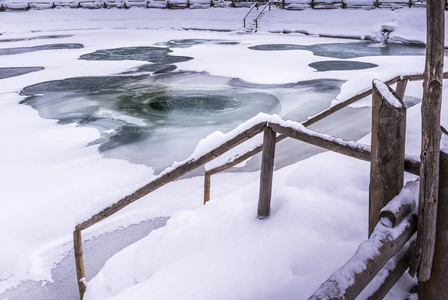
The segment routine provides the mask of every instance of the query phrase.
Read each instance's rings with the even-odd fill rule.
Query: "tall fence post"
[[[268,217],[270,213],[270,207],[272,188],[272,184],[274,164],[275,149],[276,139],[276,134],[274,130],[268,126],[264,130],[262,157],[261,167],[260,182],[259,198],[258,207],[258,218],[263,219]]]
[[[372,122],[370,184],[369,189],[369,236],[370,236],[379,220],[380,210],[399,193],[403,186],[404,174],[405,145],[406,127],[406,108],[402,101],[392,89],[380,81],[374,79],[372,91]]]
[[[440,142],[441,135],[440,124],[443,80],[444,51],[445,29],[445,0],[433,0],[427,2],[427,36],[426,59],[423,86],[422,109],[421,107],[422,119],[422,125],[420,179],[419,202],[418,225],[417,244],[416,257],[413,262],[411,267],[410,274],[414,274],[417,271],[419,282],[424,282],[430,279],[435,246],[439,182]]]
[[[76,229],[73,233],[74,248],[75,260],[76,269],[80,299],[82,300],[85,292],[86,290],[86,284],[85,271],[83,255],[82,238],[81,231]]]
[[[421,300],[443,300],[448,299],[448,217],[448,154],[441,151],[440,156],[439,190],[439,195],[437,219],[436,239],[433,264],[431,273],[430,280],[426,282],[419,282],[418,289],[418,298]]]

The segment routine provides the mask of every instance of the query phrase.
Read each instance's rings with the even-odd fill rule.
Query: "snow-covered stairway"
[[[243,23],[244,31],[248,33],[253,33],[257,31],[260,19],[264,14],[268,7],[270,12],[271,8],[272,4],[273,6],[273,1],[269,1],[263,5],[261,4],[257,1],[251,6],[249,11],[245,17],[243,21]]]

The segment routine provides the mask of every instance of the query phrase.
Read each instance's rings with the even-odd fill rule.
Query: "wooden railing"
[[[263,151],[261,180],[258,218],[266,218],[269,214],[269,208],[275,148],[275,143],[289,137],[355,158],[367,161],[371,161],[371,150],[370,146],[333,137],[306,129],[306,127],[367,96],[373,92],[371,88],[314,116],[302,123],[292,122],[285,122],[279,118],[266,117],[266,119],[248,128],[243,128],[231,138],[219,146],[197,158],[184,161],[174,168],[169,168],[156,177],[146,185],[96,214],[89,219],[77,225],[73,233],[73,239],[79,291],[81,300],[85,292],[86,284],[81,231],[90,227],[157,189],[200,167],[264,131],[264,143],[251,150],[233,158],[228,162],[205,172],[204,203],[210,199],[210,176],[233,166],[262,151]],[[396,91],[403,96],[407,81],[422,80],[423,75],[412,75],[396,77],[386,82],[390,84],[398,82]],[[406,156],[402,167],[405,171],[419,175],[419,161]],[[448,78],[448,72],[443,77]],[[276,137],[276,133],[281,134]]]
[[[243,27],[246,28],[246,19],[255,7],[256,7],[258,11],[259,2],[257,0],[251,7],[249,11],[246,15],[243,20]]]
[[[234,157],[229,159],[229,161],[222,165],[206,171],[205,174],[205,185],[204,202],[207,202],[210,198],[210,187],[211,181],[210,177],[218,172],[226,170],[242,162],[256,154],[260,153],[262,150],[262,144],[259,145],[247,152],[241,153]],[[313,116],[307,120],[301,123],[303,126],[308,127],[344,108],[372,94],[372,87],[346,100],[342,101],[331,107]],[[397,76],[385,82],[388,86],[397,83],[396,92],[399,97],[403,98],[408,81],[419,81],[423,80],[423,75],[408,75],[404,76]],[[412,158],[408,157],[405,161],[405,168],[407,172],[417,175],[419,175],[419,166]],[[283,141],[288,136],[282,135],[277,137],[276,142]],[[448,80],[448,73],[444,73],[444,78]]]
[[[412,238],[417,228],[417,217],[413,211],[402,217],[399,223],[393,227],[389,227],[381,222],[378,223],[370,238],[359,246],[358,251],[339,269],[328,278],[308,300],[348,300],[355,299],[375,277],[391,258],[396,257],[396,262],[385,270],[386,274],[382,274],[383,282],[378,288],[370,294],[368,300],[375,300],[382,299],[401,277],[408,268],[410,264],[412,255],[415,247],[415,241],[408,245],[405,244]],[[385,208],[388,213],[392,213],[392,210]],[[408,201],[416,201],[413,198]],[[396,202],[401,202],[401,199]]]
[[[254,22],[255,20],[255,28],[258,29],[258,20],[262,15],[263,14],[267,7],[269,7],[269,12],[271,9],[271,4],[274,2],[270,0],[263,6],[263,7],[259,14],[255,17]]]

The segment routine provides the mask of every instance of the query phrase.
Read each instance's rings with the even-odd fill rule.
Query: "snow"
[[[381,211],[389,211],[395,213],[399,211],[399,208],[405,205],[408,205],[413,208],[414,211],[417,206],[418,202],[418,194],[419,182],[408,182],[403,188],[398,195],[387,204]],[[386,227],[391,227],[390,220],[386,218],[382,218],[381,221]]]
[[[90,10],[70,9],[32,10],[25,12],[0,12],[0,39],[24,39],[0,44],[2,48],[29,47],[50,44],[55,40],[35,38],[46,35],[68,35],[57,41],[82,43],[82,49],[52,50],[0,56],[0,67],[43,66],[42,71],[0,80],[0,139],[2,210],[0,221],[0,243],[7,246],[0,249],[0,294],[24,280],[51,281],[51,269],[71,247],[72,232],[76,223],[87,218],[155,178],[152,167],[115,159],[105,159],[99,154],[97,145],[91,145],[100,135],[96,129],[76,126],[76,124],[60,125],[53,120],[43,119],[30,107],[18,104],[25,98],[18,93],[26,86],[45,81],[81,76],[98,76],[115,74],[143,65],[142,61],[86,61],[78,59],[80,55],[114,47],[145,46],[180,38],[222,39],[241,43],[235,46],[207,45],[174,49],[173,55],[192,56],[193,60],[177,64],[178,70],[201,71],[255,83],[285,83],[324,78],[347,80],[336,100],[342,101],[351,95],[370,87],[373,78],[385,80],[397,75],[422,73],[425,59],[421,56],[369,57],[346,59],[378,64],[373,73],[362,70],[317,72],[308,63],[329,59],[313,55],[311,51],[255,51],[247,47],[269,43],[310,45],[318,43],[358,42],[354,40],[335,39],[328,36],[380,39],[383,24],[394,29],[390,36],[391,41],[425,42],[425,9],[373,10],[319,10],[287,11],[276,9],[264,14],[256,35],[241,34],[243,18],[248,8],[214,8],[202,10],[165,10],[133,8],[129,10],[107,9]],[[179,180],[157,191],[83,233],[85,238],[91,238],[105,232],[159,216],[172,216],[167,225],[113,257],[95,279],[88,283],[86,299],[145,299],[150,297],[162,299],[302,299],[312,294],[323,281],[350,257],[367,234],[368,188],[369,164],[336,154],[325,152],[275,171],[271,216],[263,221],[256,219],[256,203],[259,181],[257,172],[213,175],[212,200],[202,207],[202,177]],[[420,105],[408,109],[407,154],[419,156]],[[235,134],[215,133],[199,145],[191,157],[197,157]],[[421,84],[408,85],[407,96],[421,97]],[[269,121],[300,128],[298,124],[268,117]],[[404,293],[405,288],[393,290],[393,295]],[[448,119],[443,114],[442,125]]]
[[[405,107],[403,103],[401,102],[399,98],[392,93],[387,85],[383,82],[378,80],[374,80],[372,83],[377,89],[382,97],[391,105],[396,108],[403,108]]]

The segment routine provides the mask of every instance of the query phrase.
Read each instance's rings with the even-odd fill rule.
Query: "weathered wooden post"
[[[420,282],[418,288],[419,299],[426,299],[437,300],[448,299],[448,219],[448,153],[441,151],[440,158],[439,196],[437,218],[437,222],[436,239],[434,257],[430,280],[426,282]]]
[[[397,95],[403,100],[404,100],[405,91],[407,86],[408,80],[409,79],[402,79],[397,82],[396,90],[395,90]]]
[[[270,213],[270,207],[272,188],[272,184],[274,164],[275,149],[276,139],[276,134],[274,130],[267,125],[264,131],[262,158],[261,166],[260,183],[259,197],[258,208],[258,218],[263,219],[268,217]]]
[[[416,257],[412,264],[410,273],[414,275],[417,270],[419,282],[424,282],[430,279],[433,262],[435,245],[438,200],[439,188],[439,177],[440,139],[441,135],[440,124],[443,77],[444,49],[445,11],[445,0],[432,0],[427,2],[427,36],[426,59],[423,87],[422,112],[422,130],[421,153],[419,204],[417,246]],[[435,299],[427,297],[419,292],[419,299]]]
[[[406,122],[406,108],[403,102],[393,90],[385,84],[378,80],[374,80],[372,91],[372,122],[370,184],[369,189],[369,237],[378,222],[381,209],[400,192],[403,186],[405,150]]]
[[[75,261],[77,276],[80,299],[82,300],[85,292],[86,290],[86,284],[85,271],[83,255],[82,238],[81,231],[76,229],[73,233],[74,247]]]
[[[204,206],[210,199],[210,193],[211,179],[211,175],[209,172],[205,172],[204,179]]]

